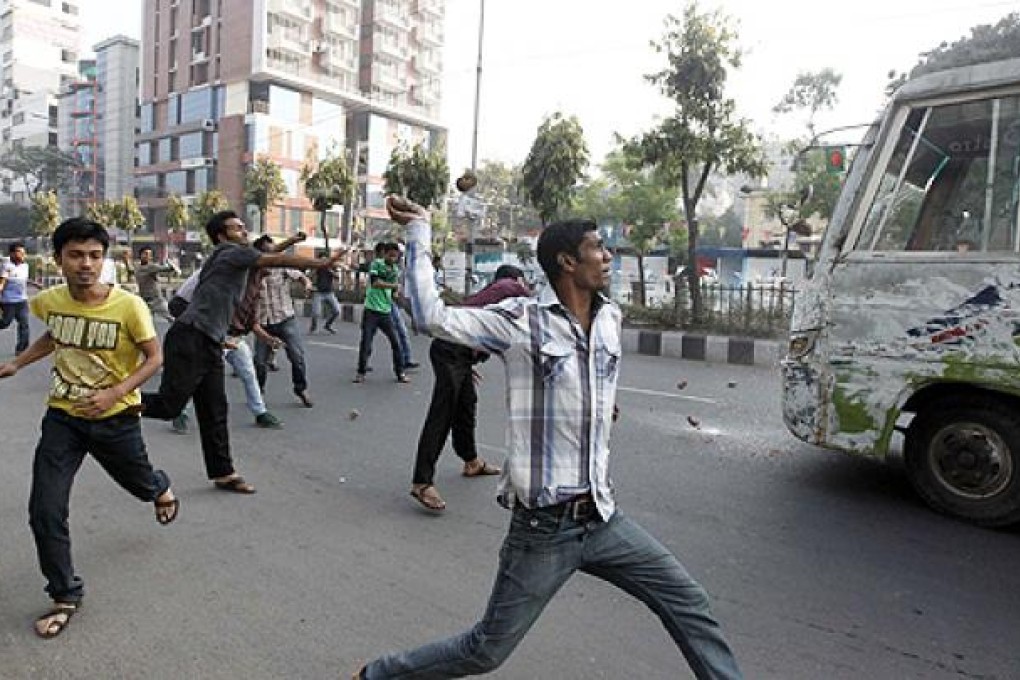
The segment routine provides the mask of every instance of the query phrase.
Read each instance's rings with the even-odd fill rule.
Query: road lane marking
[[[359,348],[355,346],[350,346],[333,343],[314,341],[307,341],[304,343],[311,346],[315,346],[350,351],[358,351]]]
[[[618,386],[616,391],[629,392],[650,396],[656,396],[665,398],[709,404],[718,404],[717,400],[709,398],[675,394],[653,390],[631,387]]]

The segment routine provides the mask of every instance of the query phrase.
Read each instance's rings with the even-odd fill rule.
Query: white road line
[[[639,388],[618,386],[617,391],[628,392],[650,396],[656,396],[665,398],[709,404],[718,404],[717,400],[709,398],[675,394],[653,390]]]
[[[355,346],[350,346],[324,342],[314,341],[306,341],[305,344],[312,346],[324,347],[334,349],[349,351],[358,351],[359,348]]]
[[[629,392],[642,395],[659,397],[684,401],[688,401],[713,405],[718,404],[717,400],[709,398],[685,395],[674,394],[660,391],[631,387],[618,386],[617,390],[621,392]],[[358,351],[357,347],[317,341],[307,341],[306,344],[315,346],[348,351]]]

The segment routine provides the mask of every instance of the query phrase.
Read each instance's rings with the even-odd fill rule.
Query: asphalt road
[[[340,335],[308,337],[313,410],[301,409],[291,395],[286,365],[269,379],[268,401],[287,426],[277,433],[253,428],[237,381],[230,381],[233,444],[239,468],[260,490],[246,498],[213,490],[204,478],[196,435],[174,436],[163,423],[145,421],[151,459],[169,472],[183,503],[179,520],[168,528],[157,526],[151,510],[116,487],[93,461],[85,463],[73,492],[71,524],[77,570],[86,578],[87,603],[62,636],[49,642],[35,638],[30,623],[46,607],[25,508],[47,370],[42,364],[0,384],[0,678],[337,678],[368,657],[460,631],[473,623],[484,607],[508,514],[493,501],[494,479],[464,479],[453,452],[444,453],[436,483],[450,506],[442,516],[427,515],[407,496],[414,451],[431,387],[426,338],[415,338],[416,357],[426,364],[410,386],[393,383],[384,339],[378,337],[369,382],[352,386],[357,328],[342,323]],[[779,417],[777,373],[769,370],[630,356],[624,358],[620,397],[622,417],[614,432],[613,470],[621,508],[672,549],[707,589],[748,678],[798,679],[1020,678],[1020,536],[979,529],[931,513],[914,497],[899,467],[858,460],[800,444],[785,432]],[[628,596],[590,577],[577,575],[557,597],[495,678],[689,678],[687,667],[655,617]],[[495,360],[484,367],[478,438],[485,456],[498,461],[503,452],[502,366]],[[10,355],[14,336],[0,332],[0,359]]]

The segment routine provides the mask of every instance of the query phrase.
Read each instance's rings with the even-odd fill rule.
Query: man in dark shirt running
[[[143,416],[170,421],[180,414],[189,398],[194,400],[207,476],[219,489],[248,494],[255,493],[255,487],[243,479],[235,470],[230,450],[227,420],[228,406],[225,392],[222,350],[237,303],[241,299],[250,270],[268,267],[316,268],[335,266],[340,254],[321,259],[278,253],[263,253],[249,246],[244,224],[234,211],[223,211],[213,216],[206,225],[206,231],[215,248],[204,264],[200,278],[187,308],[168,330],[164,340],[164,368],[159,392],[143,394]]]

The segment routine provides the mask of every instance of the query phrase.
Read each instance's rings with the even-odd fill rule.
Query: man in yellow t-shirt
[[[86,454],[90,453],[119,485],[140,500],[154,503],[157,522],[166,525],[176,519],[180,505],[170,488],[170,477],[150,464],[141,433],[139,387],[159,369],[163,357],[148,308],[141,298],[99,280],[110,239],[103,225],[80,217],[64,221],[53,234],[54,252],[67,283],[40,293],[30,303],[31,312],[45,323],[48,331],[12,361],[0,366],[0,378],[12,377],[22,368],[53,353],[54,357],[47,411],[42,422],[40,439],[35,452],[29,515],[47,591],[55,605],[35,621],[36,634],[47,639],[60,635],[80,606],[84,593],[83,580],[75,573],[71,557],[68,523],[70,493],[74,478]]]

